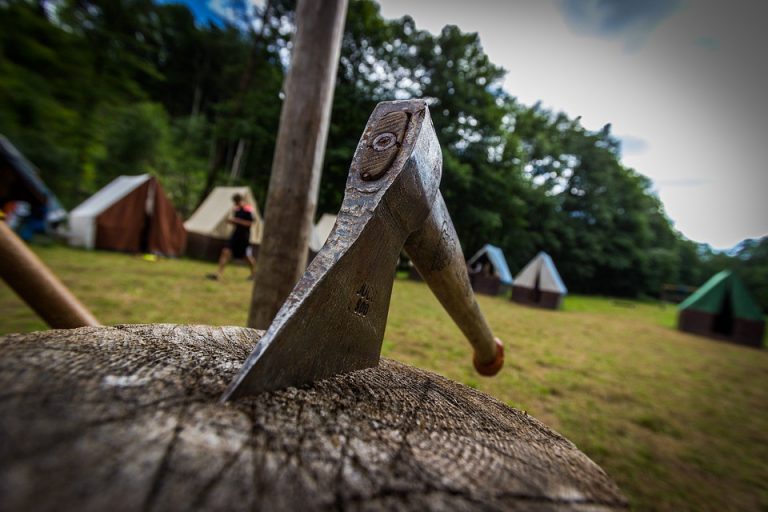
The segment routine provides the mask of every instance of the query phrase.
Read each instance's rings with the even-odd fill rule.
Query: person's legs
[[[226,247],[222,249],[222,251],[219,260],[219,266],[217,272],[219,276],[223,273],[225,267],[230,260],[232,256],[232,252],[230,248]]]
[[[247,253],[245,257],[249,264],[251,270],[250,279],[252,279],[255,277],[256,267],[256,259],[249,253]]]
[[[226,265],[231,260],[232,253],[231,248],[226,247],[221,250],[219,261],[219,265],[216,272],[206,276],[211,279],[219,279],[223,273]]]

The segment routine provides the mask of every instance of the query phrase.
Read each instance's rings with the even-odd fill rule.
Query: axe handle
[[[479,307],[470,283],[465,261],[457,235],[441,193],[438,191],[430,214],[421,227],[409,236],[405,244],[405,250],[421,275],[472,345],[474,349],[474,365],[478,372],[484,375],[495,375],[503,364],[503,348],[500,340],[494,337]]]
[[[101,325],[90,312],[34,253],[16,235],[4,221],[0,219],[0,276],[51,328],[70,328]]]

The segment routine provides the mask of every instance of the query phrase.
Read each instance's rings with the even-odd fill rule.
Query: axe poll
[[[474,366],[482,375],[495,375],[503,365],[503,348],[499,339],[494,337],[474,297],[460,244],[439,188],[442,170],[442,155],[426,102],[422,99],[379,103],[371,115],[355,152],[348,177],[342,206],[327,242],[313,260],[224,394],[222,400],[303,384],[331,376],[378,365],[397,262],[403,248],[434,293],[474,348]]]

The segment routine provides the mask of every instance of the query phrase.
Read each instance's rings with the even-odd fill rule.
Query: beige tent
[[[234,227],[226,221],[231,215],[233,207],[232,196],[236,194],[242,195],[246,203],[254,207],[254,221],[251,227],[250,241],[252,246],[260,245],[263,223],[257,204],[249,187],[216,187],[184,224],[188,233],[187,250],[187,256],[216,261],[219,256],[221,250],[226,244]]]
[[[327,214],[328,213],[322,215],[318,222],[315,225],[312,230],[310,242],[310,250],[315,253],[319,252],[323,245],[324,245],[333,229],[337,219],[337,215]]]

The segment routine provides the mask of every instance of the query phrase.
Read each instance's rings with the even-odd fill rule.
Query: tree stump
[[[300,389],[292,388],[222,404],[217,400],[262,333],[246,328],[161,325],[134,325],[49,331],[0,337],[0,502],[3,510],[107,510],[111,512],[145,510],[319,510],[323,509],[406,510],[624,510],[627,502],[605,473],[568,441],[523,412],[514,410],[486,395],[436,375],[384,359],[379,367],[332,378]]]

